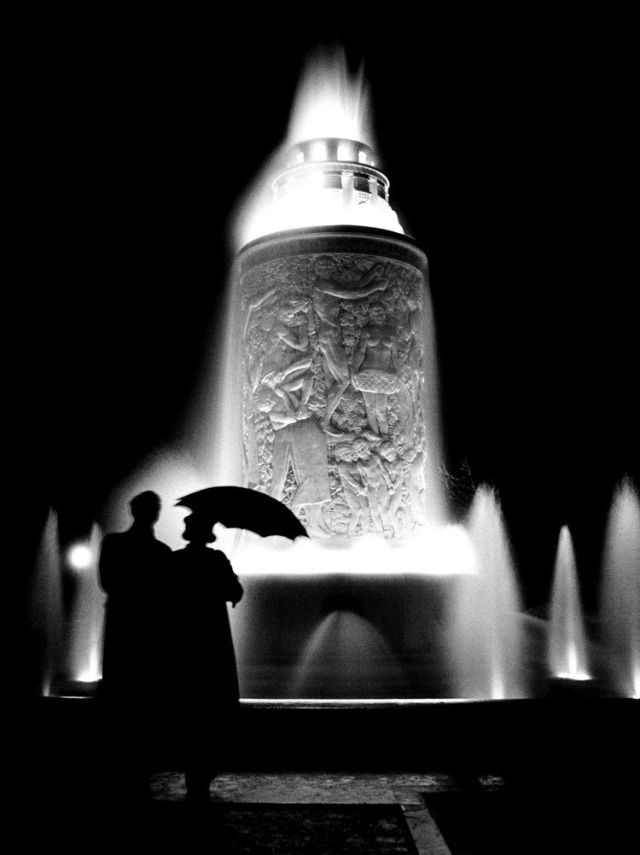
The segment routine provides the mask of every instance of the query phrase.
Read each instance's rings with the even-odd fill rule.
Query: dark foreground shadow
[[[63,843],[66,852],[166,854],[215,853],[227,855],[260,855],[264,853],[284,853],[288,855],[335,855],[340,852],[349,855],[415,855],[415,847],[400,805],[248,804],[212,804],[196,806],[188,803],[157,802],[133,809],[124,807],[107,818],[97,810],[68,825],[59,823],[47,831],[48,843],[45,849],[28,851],[46,851],[56,841]]]

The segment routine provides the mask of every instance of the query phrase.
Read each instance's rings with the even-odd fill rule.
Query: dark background
[[[614,487],[623,476],[639,477],[634,399],[637,395],[636,271],[630,260],[630,201],[631,60],[624,19],[532,15],[441,19],[427,7],[425,21],[363,12],[359,20],[330,25],[331,10],[301,9],[289,19],[257,21],[247,7],[243,22],[171,20],[33,20],[16,34],[18,48],[9,79],[17,116],[10,126],[17,154],[9,165],[19,187],[9,236],[18,257],[11,276],[9,324],[19,331],[10,355],[11,400],[20,478],[11,498],[21,509],[18,533],[28,545],[18,566],[25,579],[47,507],[57,507],[67,534],[88,528],[104,497],[148,452],[178,436],[208,344],[230,262],[229,224],[239,199],[285,134],[296,85],[307,53],[320,44],[343,43],[354,69],[363,58],[371,92],[376,137],[399,217],[429,257],[438,346],[446,463],[453,504],[462,513],[476,483],[489,482],[499,491],[529,608],[546,603],[559,527],[570,524],[588,608],[595,602],[605,520]]]

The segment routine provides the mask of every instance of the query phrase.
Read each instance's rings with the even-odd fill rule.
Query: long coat
[[[127,695],[133,699],[147,695],[158,678],[159,639],[162,631],[162,622],[165,582],[171,556],[170,548],[156,539],[151,531],[138,529],[135,525],[125,532],[106,535],[102,543],[99,566],[99,578],[101,586],[107,595],[103,651],[103,688],[113,695]]]
[[[168,589],[173,611],[172,632],[172,676],[170,689],[176,701],[193,720],[199,719],[233,707],[239,696],[237,670],[226,602],[235,603],[241,599],[243,589],[226,556],[221,552],[202,545],[191,544],[172,554],[170,578]]]

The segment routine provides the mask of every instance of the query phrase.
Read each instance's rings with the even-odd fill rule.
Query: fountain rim
[[[338,254],[342,250],[337,242],[345,240],[345,252],[356,252],[358,239],[363,241],[362,254],[371,253],[371,245],[368,241],[383,243],[394,246],[403,255],[409,254],[415,257],[414,265],[424,273],[428,272],[428,258],[412,236],[374,227],[351,225],[324,225],[277,231],[259,237],[243,245],[236,253],[236,260],[241,263],[251,256],[263,250],[267,251],[276,245],[280,250],[284,244],[292,243],[291,255],[313,252],[322,252],[316,245],[320,242],[329,241],[333,244],[325,251]]]

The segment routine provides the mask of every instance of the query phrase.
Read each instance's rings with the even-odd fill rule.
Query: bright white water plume
[[[302,74],[294,100],[287,136],[287,145],[291,146],[306,140],[329,137],[360,141],[371,147],[375,147],[371,123],[370,95],[364,79],[362,67],[356,74],[350,74],[344,52],[328,53],[322,51],[311,56]]]
[[[368,576],[405,574],[410,575],[447,576],[474,574],[477,568],[475,554],[466,531],[461,525],[425,527],[398,545],[374,535],[365,535],[350,541],[315,540],[302,537],[293,542],[281,537],[262,538],[249,532],[237,532],[218,525],[215,530],[218,536],[217,544],[231,559],[236,572],[243,576],[290,575],[361,575]]]
[[[449,620],[449,645],[451,662],[460,696],[481,698],[500,699],[524,696],[526,692],[522,670],[522,630],[519,617],[522,608],[513,561],[499,503],[493,491],[487,487],[480,487],[476,493],[468,517],[469,534],[475,550],[478,569],[478,575],[458,578],[452,586],[453,605]]]
[[[622,694],[640,699],[640,502],[637,494],[629,481],[624,481],[617,490],[613,499],[608,521],[602,571],[602,583],[600,613],[603,640],[607,650],[614,687]]]
[[[50,509],[41,535],[30,601],[30,621],[33,635],[37,639],[41,654],[37,657],[40,670],[38,677],[41,695],[49,695],[62,651],[62,631],[63,621],[61,569],[59,555],[57,514]]]
[[[69,627],[69,671],[73,680],[80,682],[94,682],[100,679],[102,672],[101,662],[102,654],[102,634],[105,596],[98,583],[98,564],[101,535],[100,529],[94,524],[88,540],[77,544],[69,551],[67,561],[74,578],[74,596]]]
[[[557,677],[574,680],[590,680],[587,658],[587,647],[583,613],[580,598],[575,557],[571,536],[567,526],[563,526],[560,533],[556,556],[551,596],[550,628],[549,633],[549,666],[552,674]]]

